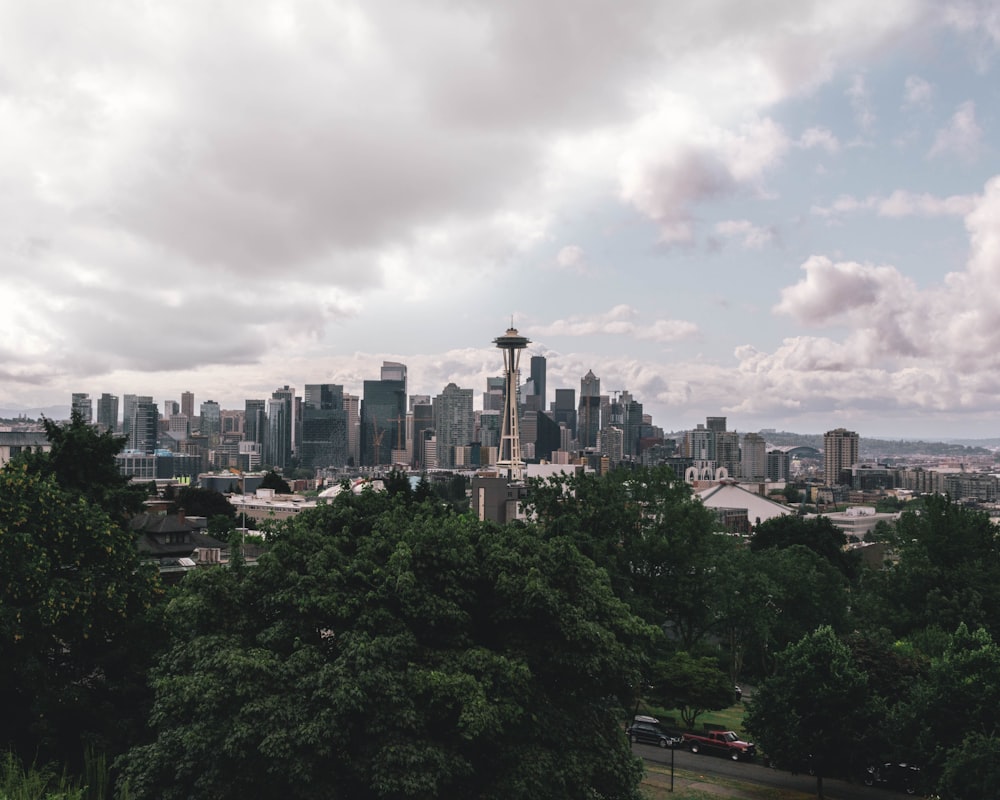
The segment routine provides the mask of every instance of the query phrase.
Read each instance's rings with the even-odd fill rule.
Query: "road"
[[[796,790],[815,797],[816,789],[816,778],[805,774],[794,774],[765,767],[758,762],[734,762],[727,758],[704,754],[693,754],[681,747],[673,751],[650,745],[633,744],[633,752],[651,764],[669,768],[673,752],[675,768],[734,779],[763,786]],[[885,790],[867,787],[860,783],[854,784],[825,777],[823,783],[825,800],[893,800],[906,796]]]

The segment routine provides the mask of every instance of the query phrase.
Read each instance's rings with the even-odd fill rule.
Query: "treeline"
[[[750,543],[718,532],[715,518],[667,468],[567,476],[531,485],[525,521],[504,526],[480,522],[407,480],[389,480],[387,492],[341,493],[334,501],[276,526],[259,562],[194,571],[170,591],[139,560],[126,523],[143,498],[113,470],[118,440],[76,422],[48,428],[53,452],[18,458],[0,471],[0,732],[5,746],[26,762],[58,762],[83,775],[83,752],[106,754],[120,798],[438,798],[637,798],[641,767],[622,733],[622,721],[640,703],[681,710],[688,725],[703,711],[731,704],[733,683],[751,679],[759,685],[746,725],[776,764],[855,778],[871,760],[919,762],[928,788],[952,798],[984,797],[1000,780],[998,720],[1000,572],[995,529],[985,516],[935,497],[882,535],[891,559],[883,570],[863,566],[828,520],[787,516],[761,525]]]

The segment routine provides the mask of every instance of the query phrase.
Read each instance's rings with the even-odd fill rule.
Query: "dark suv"
[[[673,748],[679,746],[682,741],[682,737],[674,735],[653,722],[635,721],[625,730],[632,743],[640,742],[644,743],[655,744],[663,748]]]

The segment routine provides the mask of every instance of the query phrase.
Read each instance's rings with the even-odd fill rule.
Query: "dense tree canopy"
[[[630,604],[634,611],[646,620],[669,630],[681,649],[690,651],[716,626],[715,595],[719,588],[714,578],[717,562],[734,543],[728,538],[716,535],[716,516],[691,495],[690,488],[667,467],[651,469],[621,470],[602,476],[590,474],[564,475],[533,483],[526,510],[540,525],[543,535],[550,537],[569,536],[583,552],[608,573],[616,594]]]
[[[125,746],[136,734],[140,720],[146,660],[155,649],[156,628],[146,614],[159,592],[156,574],[140,565],[133,536],[104,510],[87,499],[87,491],[64,489],[55,479],[60,470],[37,470],[37,461],[15,460],[0,472],[0,647],[0,745],[12,747],[30,762],[41,756],[71,759],[82,755],[82,740],[112,751]],[[118,499],[109,500],[118,509]]]
[[[886,627],[898,636],[908,636],[932,626],[949,633],[963,623],[971,627],[984,627],[994,636],[1000,635],[1000,550],[997,546],[997,528],[984,512],[965,507],[944,496],[926,497],[923,510],[903,513],[896,525],[895,545],[899,561],[889,569],[870,577],[866,595],[860,598],[859,611],[863,613],[865,625]]]
[[[654,633],[613,596],[606,579],[566,536],[543,540],[523,526],[495,527],[438,511],[436,505],[408,506],[387,494],[341,495],[332,503],[289,522],[256,568],[193,574],[169,608],[173,646],[155,675],[154,743],[135,750],[127,761],[131,787],[140,797],[435,798],[635,798],[640,767],[630,753],[614,710],[638,679],[640,645]]]
[[[78,411],[74,411],[69,422],[60,424],[47,419],[43,420],[46,436],[51,446],[50,452],[27,454],[21,457],[29,471],[53,477],[63,490],[81,495],[119,521],[141,510],[147,493],[147,487],[131,484],[129,478],[120,472],[114,457],[125,447],[125,438],[116,436],[108,432],[98,432],[93,426],[86,423]]]
[[[778,658],[776,672],[758,686],[746,719],[746,726],[777,766],[798,771],[807,765],[817,771],[818,793],[822,797],[822,776],[834,774],[847,775],[860,769],[864,754],[859,751],[877,717],[877,710],[868,688],[866,675],[853,661],[850,651],[837,637],[832,628],[824,625],[783,651]]]

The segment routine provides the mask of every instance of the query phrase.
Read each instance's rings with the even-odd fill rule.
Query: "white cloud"
[[[865,75],[859,73],[854,75],[846,92],[848,98],[854,111],[855,121],[862,133],[866,134],[870,133],[874,125],[876,118],[867,84]]]
[[[527,330],[530,335],[538,337],[576,337],[602,335],[619,335],[641,340],[651,340],[659,342],[674,342],[694,335],[697,331],[697,326],[693,323],[681,320],[659,319],[650,324],[641,324],[636,321],[640,315],[635,308],[623,304],[614,307],[606,312],[589,315],[578,315],[565,319],[558,320],[546,325],[537,324],[528,326]]]
[[[911,75],[906,78],[904,85],[904,92],[903,109],[928,110],[931,106],[934,94],[934,88],[927,80],[915,75]]]
[[[934,142],[928,154],[931,158],[946,155],[956,155],[964,159],[971,160],[977,156],[980,148],[983,132],[976,119],[976,111],[974,102],[968,101],[962,103],[950,119],[948,125],[937,132]]]
[[[798,141],[798,146],[804,149],[809,149],[820,148],[832,154],[837,153],[840,149],[840,144],[837,138],[829,129],[822,127],[810,127],[803,132]]]
[[[728,220],[717,223],[714,227],[715,233],[726,238],[736,238],[740,239],[743,247],[747,249],[761,249],[774,241],[775,235],[772,229],[756,226],[747,220]]]
[[[562,269],[583,273],[586,272],[586,264],[584,251],[580,246],[574,245],[566,245],[559,250],[556,257],[556,266]]]
[[[830,206],[814,206],[811,210],[812,214],[822,217],[831,217],[859,211],[874,211],[879,217],[896,218],[915,216],[930,217],[963,216],[971,211],[977,204],[977,198],[972,195],[954,195],[946,197],[937,197],[928,193],[917,194],[903,190],[895,190],[892,194],[883,197],[871,196],[861,199],[848,195],[839,196]]]

